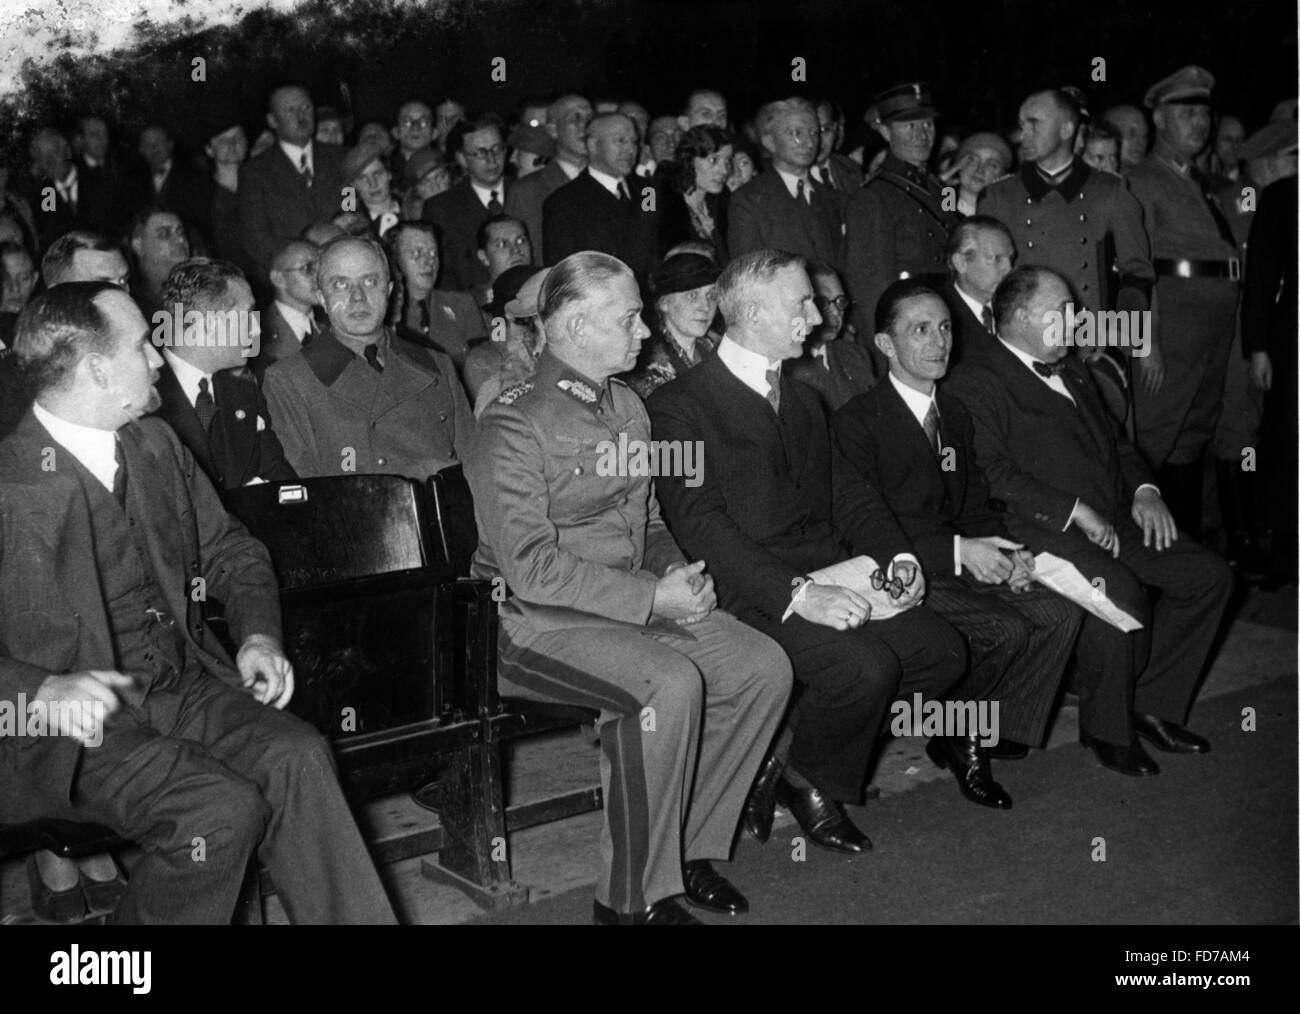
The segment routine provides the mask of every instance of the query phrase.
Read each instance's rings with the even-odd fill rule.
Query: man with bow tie
[[[1072,295],[1063,277],[1047,269],[1021,266],[1003,280],[992,300],[999,340],[969,350],[947,384],[974,419],[974,452],[993,497],[1007,504],[1006,524],[1013,537],[1033,552],[1047,551],[1072,563],[1096,590],[1144,625],[1128,634],[1093,615],[1085,617],[1077,648],[1081,743],[1092,748],[1104,766],[1130,776],[1153,775],[1160,770],[1138,741],[1140,736],[1162,751],[1196,754],[1210,750],[1210,743],[1183,727],[1232,587],[1232,576],[1223,561],[1179,532],[1144,460],[1111,420],[1086,369],[1064,343],[1062,327]],[[1148,587],[1162,592],[1153,605]]]

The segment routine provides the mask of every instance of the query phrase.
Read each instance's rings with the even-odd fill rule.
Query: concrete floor
[[[1199,696],[1204,699],[1267,682],[1297,670],[1297,590],[1293,587],[1271,594],[1254,592],[1240,603]],[[511,834],[508,845],[515,882],[527,887],[532,901],[594,883],[602,814],[594,812]],[[526,739],[511,750],[507,759],[515,793],[512,802],[544,797],[598,782],[598,750],[577,730]],[[411,924],[450,924],[466,922],[482,911],[458,890],[429,880],[421,873],[424,863],[437,857],[418,857],[391,864],[381,871],[403,922]],[[883,796],[907,792],[924,783],[952,777],[936,768],[924,755],[924,738],[903,738],[890,741],[882,752],[872,782]],[[405,794],[380,801],[368,807],[361,820],[370,836],[436,824],[436,816],[418,807]],[[0,924],[29,924],[34,922],[22,861],[10,861],[0,866]],[[1060,710],[1048,741],[1048,749],[1077,743],[1077,708],[1067,705]],[[268,921],[285,922],[284,914],[273,898],[268,901]],[[792,817],[778,809],[776,827],[793,825]],[[1195,711],[1190,725],[1196,729]]]

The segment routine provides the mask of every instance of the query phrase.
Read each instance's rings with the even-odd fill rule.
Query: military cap
[[[545,268],[538,271],[524,283],[515,297],[506,304],[505,309],[512,316],[519,318],[536,317],[540,312],[540,293],[543,285],[552,268]]]
[[[1243,144],[1237,157],[1242,161],[1269,157],[1283,152],[1296,150],[1298,146],[1296,124],[1283,121],[1276,121],[1269,123],[1249,137]]]
[[[354,180],[374,161],[379,161],[386,166],[382,149],[377,144],[363,143],[356,146],[349,151],[344,159],[342,168],[344,182],[349,183]]]
[[[1150,110],[1163,103],[1208,104],[1215,81],[1213,75],[1203,68],[1195,65],[1184,67],[1152,86],[1145,94],[1144,103]]]
[[[919,81],[895,86],[879,94],[873,99],[872,104],[876,109],[881,123],[886,124],[890,123],[933,118],[937,116],[927,84]]]

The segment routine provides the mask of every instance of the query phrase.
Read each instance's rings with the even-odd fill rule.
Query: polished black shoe
[[[56,890],[47,886],[41,878],[35,854],[27,857],[26,867],[33,913],[42,921],[66,925],[79,922],[85,918],[87,913],[79,881],[69,889]]]
[[[749,902],[735,887],[720,874],[716,872],[706,859],[685,862],[683,873],[686,900],[691,904],[707,911],[727,915],[737,915],[747,913],[749,909]]]
[[[1174,723],[1148,715],[1134,714],[1133,721],[1135,732],[1160,750],[1173,753],[1208,753],[1211,748],[1209,741]]]
[[[596,925],[702,925],[704,924],[682,908],[672,898],[665,898],[655,903],[642,912],[630,913],[620,913],[598,901],[594,901],[593,920]]]
[[[990,765],[978,743],[978,736],[963,737],[932,737],[926,747],[926,753],[935,764],[942,769],[950,769],[955,776],[962,795],[968,799],[981,805],[1001,809],[1012,808],[1012,799],[992,777]]]
[[[747,833],[762,843],[769,841],[774,819],[776,789],[785,768],[785,761],[775,756],[768,758],[762,767],[747,799],[743,810],[743,825]]]
[[[1029,749],[1027,745],[1007,739],[1000,739],[996,745],[982,748],[984,754],[988,759],[1011,760],[1019,760],[1027,756]]]
[[[872,850],[872,842],[851,822],[840,803],[831,800],[815,788],[795,789],[782,777],[777,785],[776,802],[789,809],[802,829],[814,843],[831,850],[853,854]]]
[[[1155,761],[1148,755],[1136,738],[1128,745],[1122,746],[1094,738],[1081,730],[1080,741],[1083,746],[1090,748],[1104,767],[1129,776],[1138,777],[1152,776],[1159,773],[1159,768]]]

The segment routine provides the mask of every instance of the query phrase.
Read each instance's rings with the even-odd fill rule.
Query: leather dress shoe
[[[620,913],[598,901],[593,902],[593,920],[596,925],[703,925],[700,921],[683,909],[672,898],[665,898],[655,903],[642,912],[630,913]]]
[[[1122,774],[1135,777],[1153,776],[1159,773],[1159,768],[1135,737],[1130,744],[1122,746],[1094,738],[1081,730],[1080,741],[1082,745],[1091,749],[1103,766]]]
[[[1023,759],[1029,752],[1029,746],[1018,742],[1006,739],[1000,739],[996,745],[982,748],[984,755],[989,759],[1012,760]]]
[[[802,829],[814,843],[831,850],[853,854],[872,850],[872,842],[851,822],[840,803],[829,799],[816,788],[795,789],[782,777],[777,788],[776,799],[783,806],[789,809]]]
[[[743,814],[743,826],[749,834],[761,843],[765,843],[769,840],[774,820],[775,800],[777,785],[784,771],[785,765],[784,760],[772,755],[764,763],[745,803]]]
[[[26,866],[33,912],[42,921],[66,925],[81,921],[87,915],[80,882],[65,890],[56,890],[47,886],[41,878],[35,855],[28,855]]]
[[[1012,799],[992,777],[991,767],[978,742],[978,736],[959,737],[932,737],[926,747],[926,753],[935,764],[942,769],[950,769],[956,778],[960,791],[964,797],[976,803],[993,808],[1008,809],[1012,807]]]
[[[728,915],[738,915],[748,912],[749,904],[746,898],[727,880],[713,869],[708,860],[694,860],[684,863],[684,876],[685,896],[688,903],[707,911]]]
[[[80,885],[88,910],[94,912],[106,912],[113,911],[128,889],[127,881],[120,871],[113,879],[105,881],[97,881],[83,874]]]
[[[1209,741],[1174,723],[1150,715],[1134,714],[1133,723],[1136,734],[1146,739],[1155,747],[1166,752],[1179,753],[1208,753],[1211,748]]]

